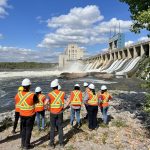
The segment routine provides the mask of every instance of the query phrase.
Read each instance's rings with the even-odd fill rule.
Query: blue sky
[[[56,0],[0,0],[0,61],[33,61],[52,62],[57,60],[59,54],[63,51],[65,46],[69,43],[76,43],[80,45],[78,46],[84,47],[89,54],[96,54],[108,47],[107,46],[107,42],[109,35],[110,27],[112,29],[120,23],[121,27],[121,31],[125,33],[126,39],[126,44],[138,41],[138,40],[146,38],[147,32],[143,31],[138,36],[130,32],[129,28],[132,22],[130,18],[130,13],[126,4],[118,2],[119,0]]]

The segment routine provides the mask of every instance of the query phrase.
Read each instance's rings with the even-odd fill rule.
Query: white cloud
[[[104,43],[108,41],[108,35],[110,31],[110,28],[113,28],[119,25],[120,22],[120,26],[122,32],[127,32],[132,22],[127,20],[128,21],[119,20],[115,18],[110,19],[112,20],[107,21],[103,21],[104,18],[99,9],[96,5],[89,5],[83,8],[81,7],[77,8],[77,7],[71,9],[69,13],[65,15],[61,15],[57,17],[53,17],[49,19],[48,19],[47,23],[49,28],[53,28],[53,32],[52,32],[45,34],[44,39],[38,45],[38,47],[50,48],[61,47],[61,48],[65,46],[70,43],[75,43],[81,45],[79,46],[84,46],[97,44]]]
[[[62,26],[66,27],[79,28],[83,27],[83,28],[91,26],[92,24],[103,19],[103,17],[100,12],[99,8],[95,5],[89,5],[83,8],[81,7],[76,7],[70,10],[70,12],[66,15],[62,15],[58,17],[52,17],[52,18],[48,20],[48,26],[50,27],[54,27],[54,28],[58,27],[62,27]]]
[[[0,54],[1,52],[0,58],[0,62],[18,62],[22,61],[37,62],[57,62],[57,56],[62,52],[53,52],[53,53],[50,51],[49,50],[37,51],[29,49],[20,48],[16,47],[12,47],[2,46],[0,44]]]
[[[8,15],[7,11],[5,10],[9,7],[10,7],[7,2],[9,0],[0,0],[0,18],[3,18]]]
[[[149,38],[146,36],[142,37],[141,37],[137,40],[140,41],[144,41],[149,39],[150,41],[150,38]]]
[[[133,41],[127,41],[126,43],[125,41],[125,46],[128,46],[133,44],[135,42]]]

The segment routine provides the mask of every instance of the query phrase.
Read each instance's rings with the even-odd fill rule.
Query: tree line
[[[34,69],[45,68],[49,69],[52,68],[57,67],[58,63],[45,63],[31,62],[0,62],[0,67],[1,71],[3,69]]]

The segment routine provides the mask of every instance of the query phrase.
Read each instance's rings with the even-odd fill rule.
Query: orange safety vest
[[[57,90],[53,90],[53,91],[48,94],[48,95],[50,99],[50,106],[49,111],[54,114],[57,114],[61,112],[64,107],[64,99],[65,93],[61,91]]]
[[[20,109],[18,104],[20,100],[19,95],[18,97],[18,93],[17,93],[14,99],[15,99],[15,112],[20,112]]]
[[[70,101],[71,101],[71,105],[74,106],[81,106],[82,104],[82,92],[78,90],[75,90],[71,92]]]
[[[33,116],[35,113],[35,106],[33,100],[34,93],[30,92],[26,92],[23,91],[19,92],[18,92],[17,96],[19,100],[19,102],[18,102],[16,107],[19,108],[20,116]]]
[[[44,109],[44,102],[46,98],[45,95],[41,94],[38,95],[39,103],[35,104],[35,111],[37,112],[45,110]]]
[[[93,106],[98,106],[98,98],[97,93],[95,96],[90,90],[88,93],[89,100],[88,98],[87,104]]]
[[[100,107],[108,107],[109,105],[109,103],[108,103],[111,98],[112,98],[108,92],[104,92],[103,94],[100,94],[100,97],[102,101],[101,100]]]

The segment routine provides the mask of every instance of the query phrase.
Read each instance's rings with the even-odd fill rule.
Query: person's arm
[[[45,99],[44,105],[47,105],[48,104],[50,100],[49,96],[48,95]]]
[[[72,93],[71,93],[69,98],[67,100],[66,107],[64,108],[67,108],[71,102]]]
[[[87,93],[86,92],[84,99],[83,100],[86,105],[89,98]]]

